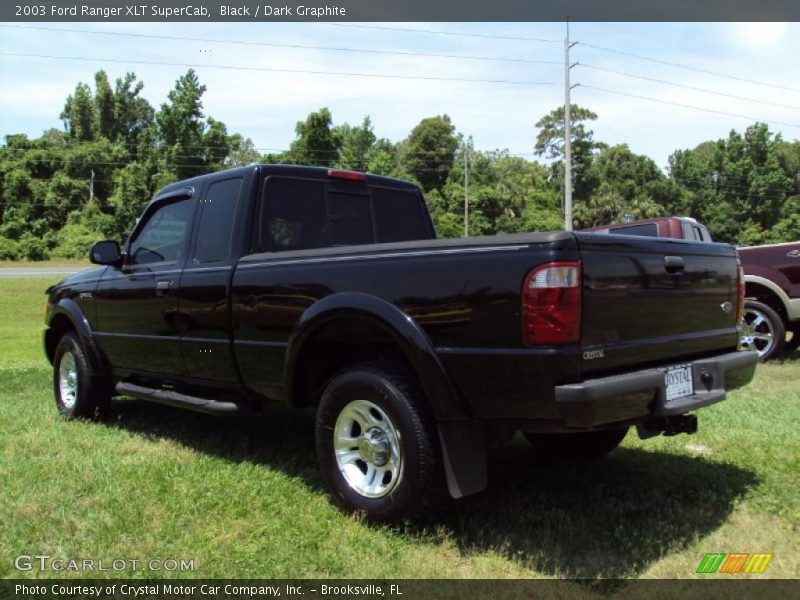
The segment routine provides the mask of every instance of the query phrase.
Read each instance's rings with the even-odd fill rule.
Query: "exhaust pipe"
[[[647,420],[636,425],[638,434],[641,439],[646,439],[660,435],[672,436],[684,433],[691,435],[697,432],[698,428],[698,423],[696,415],[687,415],[689,414],[665,417],[654,417]]]

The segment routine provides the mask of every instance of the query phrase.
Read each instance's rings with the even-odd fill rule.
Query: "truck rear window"
[[[329,246],[343,246],[431,239],[433,235],[422,198],[418,191],[376,186],[355,186],[352,192],[341,187],[329,188],[325,181],[274,176],[267,178],[261,203],[258,237],[260,250],[273,252],[317,248]]]
[[[609,233],[639,236],[645,236],[658,237],[658,226],[654,223],[644,223],[646,224],[641,224],[609,228]]]

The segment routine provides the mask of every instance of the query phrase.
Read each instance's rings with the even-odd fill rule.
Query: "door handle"
[[[173,282],[169,280],[156,281],[156,296],[163,296],[168,294],[172,286]]]
[[[685,266],[683,257],[679,256],[664,256],[664,263],[666,272],[672,274],[680,274],[684,272]]]

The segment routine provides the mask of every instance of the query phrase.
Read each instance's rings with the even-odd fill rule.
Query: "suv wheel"
[[[740,345],[744,350],[757,350],[760,360],[765,361],[779,357],[784,350],[786,331],[782,318],[776,311],[766,304],[758,301],[748,300],[745,304],[740,336]]]
[[[800,346],[800,323],[794,322],[788,327],[788,331],[792,332],[792,337],[786,342],[785,351],[788,354],[795,352]]]
[[[110,401],[110,388],[106,380],[92,376],[87,359],[75,333],[69,332],[60,339],[54,355],[53,368],[54,393],[57,408],[62,415],[68,418],[101,418],[106,414]]]
[[[414,519],[437,508],[444,497],[445,484],[436,430],[425,399],[414,377],[393,363],[363,363],[341,373],[331,380],[324,391],[317,411],[316,428],[316,445],[323,477],[336,503],[347,510],[364,512],[369,520],[394,522]]]
[[[523,432],[523,434],[536,451],[558,458],[574,460],[582,460],[600,458],[618,447],[628,432],[628,427],[576,433],[560,433],[546,434]]]

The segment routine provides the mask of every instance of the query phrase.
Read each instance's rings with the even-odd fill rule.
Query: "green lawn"
[[[45,269],[49,267],[64,267],[87,268],[92,266],[88,259],[54,259],[42,261],[32,261],[26,260],[14,261],[0,260],[0,268],[40,268]]]
[[[633,433],[609,459],[592,465],[574,466],[541,462],[520,440],[493,451],[490,461],[490,490],[456,503],[446,516],[424,526],[394,528],[370,526],[333,508],[324,492],[315,462],[311,417],[277,409],[259,420],[222,420],[132,400],[116,401],[108,423],[68,422],[58,417],[53,403],[50,371],[41,351],[43,290],[50,280],[0,280],[0,524],[0,577],[26,576],[14,570],[13,558],[24,553],[70,558],[193,558],[196,570],[181,575],[195,577],[379,577],[383,578],[520,577],[691,577],[706,552],[772,552],[774,556],[763,577],[800,577],[800,387],[800,357],[759,367],[756,382],[717,406],[701,411],[699,434],[639,441]],[[164,572],[135,572],[131,576],[165,576]]]

